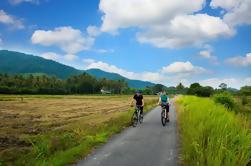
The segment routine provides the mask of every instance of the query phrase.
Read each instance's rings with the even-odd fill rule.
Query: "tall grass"
[[[201,98],[190,96],[181,96],[176,102],[178,105],[178,110],[179,126],[181,141],[181,156],[183,165],[200,166],[243,166],[247,165],[250,160],[251,154],[251,136],[250,131],[248,131],[247,123],[241,119],[237,115],[232,112],[226,110],[224,106],[219,104],[215,104],[211,99],[207,98]]]

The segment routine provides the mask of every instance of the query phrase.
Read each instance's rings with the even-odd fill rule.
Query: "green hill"
[[[117,80],[126,79],[126,78],[116,73],[111,73],[103,71],[99,69],[91,69],[83,71],[85,72],[96,77],[97,78],[105,78],[113,80]]]
[[[120,75],[119,74],[106,72],[98,69],[91,69],[84,71],[79,70],[69,66],[56,62],[52,60],[48,60],[41,57],[37,56],[30,55],[18,52],[4,50],[0,50],[0,73],[17,74],[36,74],[36,76],[39,72],[39,75],[44,74],[54,76],[56,76],[62,79],[65,79],[72,75],[78,75],[84,72],[86,72],[89,74],[94,76],[99,79],[100,78],[105,78],[113,80],[120,80],[122,79],[127,81],[129,86],[129,87],[136,88],[143,88],[147,86],[153,86],[154,84],[150,82],[143,81],[137,80],[131,80]]]
[[[0,72],[3,73],[13,74],[28,73],[44,73],[48,75],[54,75],[62,79],[64,79],[72,75],[80,74],[82,72],[72,67],[67,66],[54,61],[45,59],[40,57],[12,51],[3,50],[1,51],[0,52]]]
[[[138,88],[143,88],[148,86],[152,86],[156,85],[150,82],[137,80],[131,80],[120,75],[116,73],[111,73],[103,71],[99,69],[90,69],[85,71],[86,72],[91,75],[95,76],[97,78],[104,78],[104,77],[108,79],[115,80],[126,80],[129,86],[129,87]]]

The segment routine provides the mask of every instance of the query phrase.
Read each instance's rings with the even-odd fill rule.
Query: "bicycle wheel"
[[[161,121],[163,126],[165,126],[167,121],[166,120],[168,119],[165,118],[165,114],[164,110],[162,110],[161,115]]]
[[[134,112],[132,116],[132,126],[135,127],[136,127],[138,122],[138,118],[136,112]]]

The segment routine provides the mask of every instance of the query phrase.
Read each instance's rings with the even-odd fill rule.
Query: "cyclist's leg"
[[[167,104],[166,107],[167,115],[168,120],[169,118],[169,104]]]
[[[143,106],[140,106],[140,115],[143,116]]]

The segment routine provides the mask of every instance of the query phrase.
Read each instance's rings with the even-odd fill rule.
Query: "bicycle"
[[[162,110],[161,115],[161,121],[163,126],[165,126],[168,121],[169,123],[169,119],[167,115],[166,106],[162,104],[161,106]]]
[[[135,110],[132,116],[132,120],[131,118],[133,127],[135,127],[139,124],[143,123],[143,116],[141,116],[140,111],[141,113],[140,107],[142,106],[136,105],[135,108]]]

